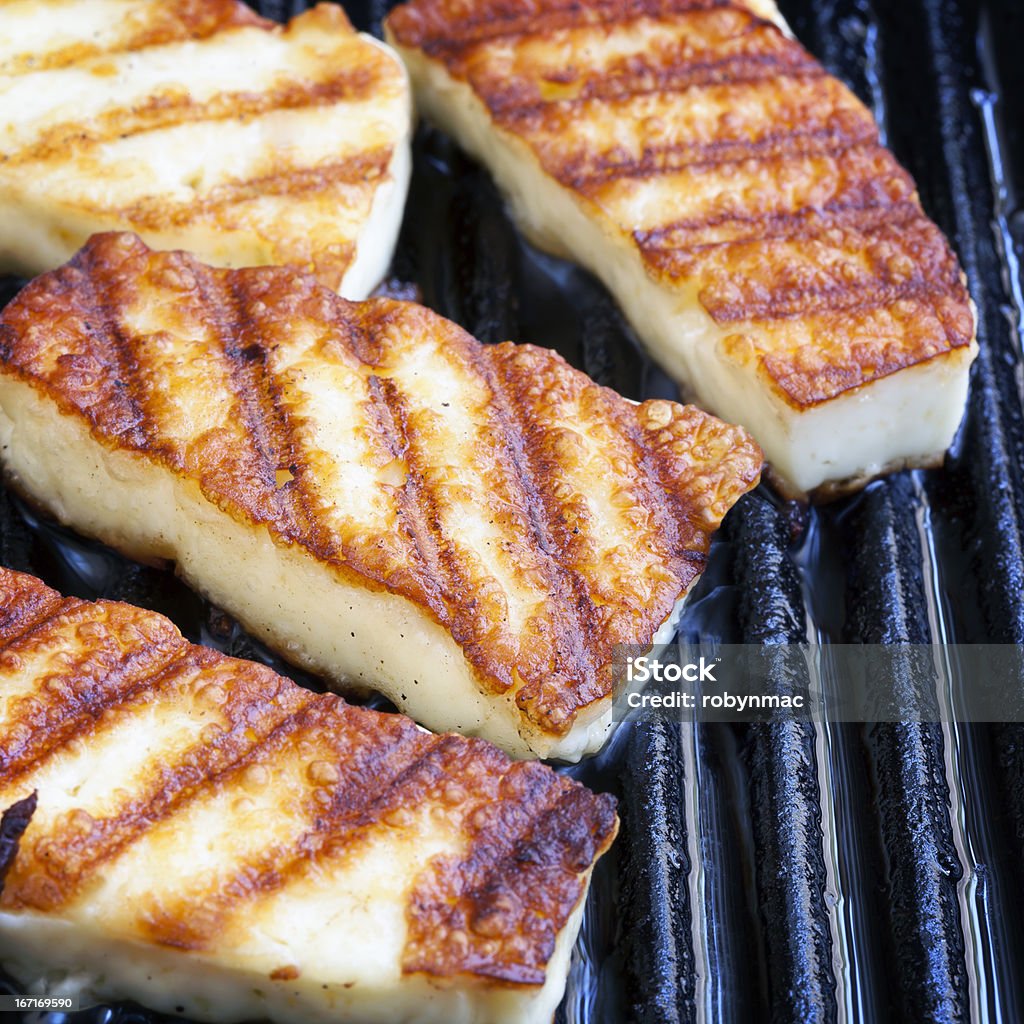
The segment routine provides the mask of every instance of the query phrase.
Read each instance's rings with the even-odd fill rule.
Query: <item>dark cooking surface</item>
[[[706,1020],[1024,1020],[1024,732],[1020,726],[786,725],[651,727],[620,732],[612,748],[574,774],[621,795],[624,829],[613,851],[599,867],[561,1019],[588,1024]],[[1024,306],[1018,263],[1024,244],[1024,82],[1024,4],[1011,0],[956,4],[950,0],[792,0],[781,5],[797,35],[872,106],[897,154],[917,178],[926,209],[949,234],[963,261],[980,311],[981,354],[975,368],[967,423],[947,471],[897,475],[842,503],[812,511],[779,502],[763,487],[731,513],[683,629],[733,640],[1024,642],[1024,362],[1020,321]],[[393,276],[420,284],[424,301],[488,341],[512,338],[558,347],[573,363],[632,397],[674,394],[670,383],[637,352],[607,294],[582,272],[527,250],[506,221],[489,180],[436,134],[420,132],[415,175]],[[187,634],[243,655],[265,657],[261,649],[166,574],[136,566],[52,528],[31,529],[9,498],[0,495],[0,563],[37,573],[68,592],[123,598],[171,614]],[[108,1024],[160,1019],[137,1010],[100,1008],[73,1019]],[[375,23],[381,6],[349,7],[363,28]],[[264,3],[262,10],[280,18],[302,4]]]

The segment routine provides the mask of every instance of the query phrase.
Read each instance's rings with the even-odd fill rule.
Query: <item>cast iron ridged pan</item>
[[[624,827],[616,846],[599,867],[560,1020],[577,1022],[1024,1020],[1024,931],[1018,901],[1024,886],[1024,734],[1019,726],[775,725],[649,726],[621,732],[610,749],[573,773],[621,796]],[[682,627],[687,635],[759,643],[940,641],[1024,643],[1024,418],[1021,322],[1024,306],[1018,261],[1024,248],[1024,135],[1024,72],[1017,49],[1024,34],[1024,10],[1013,0],[873,0],[783,0],[781,6],[799,38],[873,107],[891,145],[919,182],[923,202],[960,251],[980,313],[981,348],[964,429],[946,471],[897,475],[842,503],[813,511],[780,502],[763,487],[729,516]],[[572,363],[631,397],[674,396],[674,387],[639,351],[606,292],[584,273],[527,248],[507,221],[489,178],[435,132],[421,131],[416,140],[416,172],[392,276],[419,285],[424,301],[489,342],[511,338],[557,347]],[[0,562],[36,573],[68,592],[126,599],[171,615],[191,638],[284,666],[167,574],[144,568],[44,524],[31,525],[6,494],[0,501]],[[135,1007],[85,1010],[75,1021],[127,1024],[165,1019]],[[349,4],[358,26],[377,31],[386,3]],[[264,14],[288,18],[304,4],[263,3]]]

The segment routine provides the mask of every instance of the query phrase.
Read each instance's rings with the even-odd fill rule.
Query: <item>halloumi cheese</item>
[[[333,695],[312,693],[260,666],[190,644],[160,615],[117,602],[65,599],[33,577],[0,568],[0,811],[0,962],[30,991],[137,1000],[156,1010],[209,1021],[360,1022],[388,1024],[549,1024],[562,994],[592,867],[616,835],[615,802],[535,762],[515,762],[489,744],[455,735],[432,736],[403,716],[353,707]]]
[[[401,220],[410,170],[411,97],[403,65],[385,45],[353,30],[340,6],[327,2],[281,26],[262,19],[237,0],[3,0],[0,13],[0,269],[31,275],[62,264],[96,231],[135,230],[153,247],[190,250],[211,264],[229,266],[284,264],[305,268],[349,298],[364,298],[387,272]]]
[[[452,323],[416,304],[384,299],[350,304],[305,275],[279,268],[213,270],[187,254],[152,252],[132,234],[97,235],[66,267],[31,282],[0,316],[0,458],[13,485],[67,524],[143,560],[172,560],[186,579],[286,656],[340,684],[377,688],[425,726],[484,736],[517,755],[574,759],[601,746],[610,728],[616,644],[648,646],[669,639],[681,601],[702,572],[712,534],[729,508],[760,479],[761,452],[745,433],[692,408],[658,400],[635,405],[568,366],[556,353],[526,345],[482,345]]]
[[[772,0],[744,3],[715,0],[412,0],[389,14],[385,33],[407,63],[419,108],[491,170],[526,235],[542,248],[581,262],[603,280],[652,354],[702,406],[749,429],[764,449],[773,477],[790,496],[830,497],[861,486],[881,472],[940,462],[962,418],[971,363],[976,355],[975,317],[961,270],[944,237],[922,212],[912,179],[882,145],[870,112],[788,35]]]

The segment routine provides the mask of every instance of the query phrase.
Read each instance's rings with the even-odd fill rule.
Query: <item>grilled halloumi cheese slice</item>
[[[747,427],[761,444],[776,480],[789,494],[827,496],[856,488],[883,471],[941,461],[962,416],[971,362],[976,354],[974,313],[955,256],[920,207],[912,180],[880,142],[877,128],[865,107],[788,36],[771,0],[746,4],[704,0],[601,0],[586,4],[550,0],[412,0],[389,15],[386,34],[408,65],[419,108],[491,169],[526,234],[543,248],[579,261],[603,279],[652,353],[706,409]]]
[[[282,653],[338,682],[376,687],[425,726],[482,735],[514,753],[575,759],[601,745],[610,726],[614,645],[667,641],[679,603],[703,569],[711,535],[730,506],[757,482],[762,456],[747,434],[692,408],[658,400],[636,406],[571,368],[553,352],[509,343],[487,347],[421,305],[381,299],[351,305],[306,276],[282,269],[212,270],[186,254],[153,253],[132,235],[93,238],[68,266],[32,282],[0,315],[0,458],[15,485],[66,523],[141,559],[172,559],[184,577]]]
[[[9,810],[0,835],[0,961],[33,991],[71,985],[100,998],[134,998],[155,1009],[218,1022],[246,1020],[466,1024],[549,1022],[561,997],[593,863],[610,845],[617,827],[615,803],[535,762],[515,762],[484,741],[428,734],[405,717],[348,706],[337,696],[311,693],[262,666],[187,643],[165,617],[124,604],[65,599],[33,577],[0,569],[0,809]]]
[[[0,10],[0,268],[33,274],[62,264],[95,232],[131,228],[157,248],[186,248],[212,264],[227,266],[289,264],[311,270],[327,285],[352,298],[365,298],[387,270],[401,220],[410,170],[411,99],[402,63],[381,43],[352,29],[339,5],[324,3],[281,27],[258,17],[238,0],[2,0]]]

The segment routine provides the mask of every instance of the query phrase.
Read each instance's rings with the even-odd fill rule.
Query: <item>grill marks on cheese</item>
[[[122,0],[76,5],[59,0],[33,5],[17,0],[0,10],[0,188],[12,203],[46,203],[63,208],[85,232],[126,226],[172,245],[176,239],[217,264],[294,264],[314,271],[326,285],[337,289],[355,257],[356,245],[379,188],[388,183],[396,147],[405,145],[409,116],[405,77],[393,55],[354,32],[340,7],[326,3],[280,27],[259,17],[236,0],[181,0],[165,4]],[[45,196],[31,183],[44,176]]]
[[[912,180],[882,145],[870,114],[845,86],[827,74],[800,46],[741,4],[706,0],[607,0],[594,4],[413,0],[389,16],[389,28],[400,45],[420,49],[470,85],[487,107],[495,126],[527,143],[546,172],[585,201],[594,214],[630,236],[650,275],[670,287],[694,286],[703,308],[726,333],[725,352],[739,364],[755,366],[793,408],[807,407],[974,341],[974,323],[960,269],[944,238],[919,207]]]
[[[126,52],[154,45],[165,45],[190,39],[201,40],[222,31],[241,26],[268,26],[268,22],[237,0],[165,0],[157,5],[147,0],[118,0],[114,3],[98,4],[79,3],[75,0],[64,0],[49,7],[52,16],[74,13],[74,17],[60,19],[39,17],[20,23],[20,33],[0,37],[0,73],[7,75],[69,67],[88,57]],[[8,0],[7,5],[12,17],[21,18],[26,14],[37,14],[33,0]]]
[[[241,950],[250,969],[279,970],[282,940],[263,948],[252,937],[286,911],[290,901],[310,899],[314,888],[325,921],[348,898],[386,899],[360,888],[365,867],[389,879],[387,900],[404,907],[406,935],[401,971],[448,978],[471,973],[486,981],[540,985],[557,935],[582,896],[593,860],[610,844],[616,828],[614,803],[534,762],[517,763],[483,741],[426,734],[405,717],[354,708],[335,696],[310,693],[260,666],[188,644],[165,618],[127,605],[64,599],[31,577],[0,568],[0,806],[39,790],[39,804],[0,896],[0,908],[100,921],[107,933],[231,960]]]
[[[97,236],[67,267],[36,280],[4,312],[0,325],[0,357],[7,368],[51,396],[65,413],[85,417],[100,444],[141,452],[200,485],[207,499],[243,521],[265,525],[279,543],[301,545],[353,583],[406,596],[448,630],[466,654],[484,693],[512,695],[521,713],[548,733],[565,734],[580,710],[611,693],[612,646],[652,636],[702,569],[710,538],[725,512],[758,478],[761,454],[745,433],[689,407],[655,401],[635,407],[572,369],[553,353],[528,346],[483,346],[453,324],[416,305],[385,300],[349,304],[307,278],[269,267],[231,272],[209,269],[185,254],[152,253],[132,236]],[[153,557],[174,557],[154,543]]]

